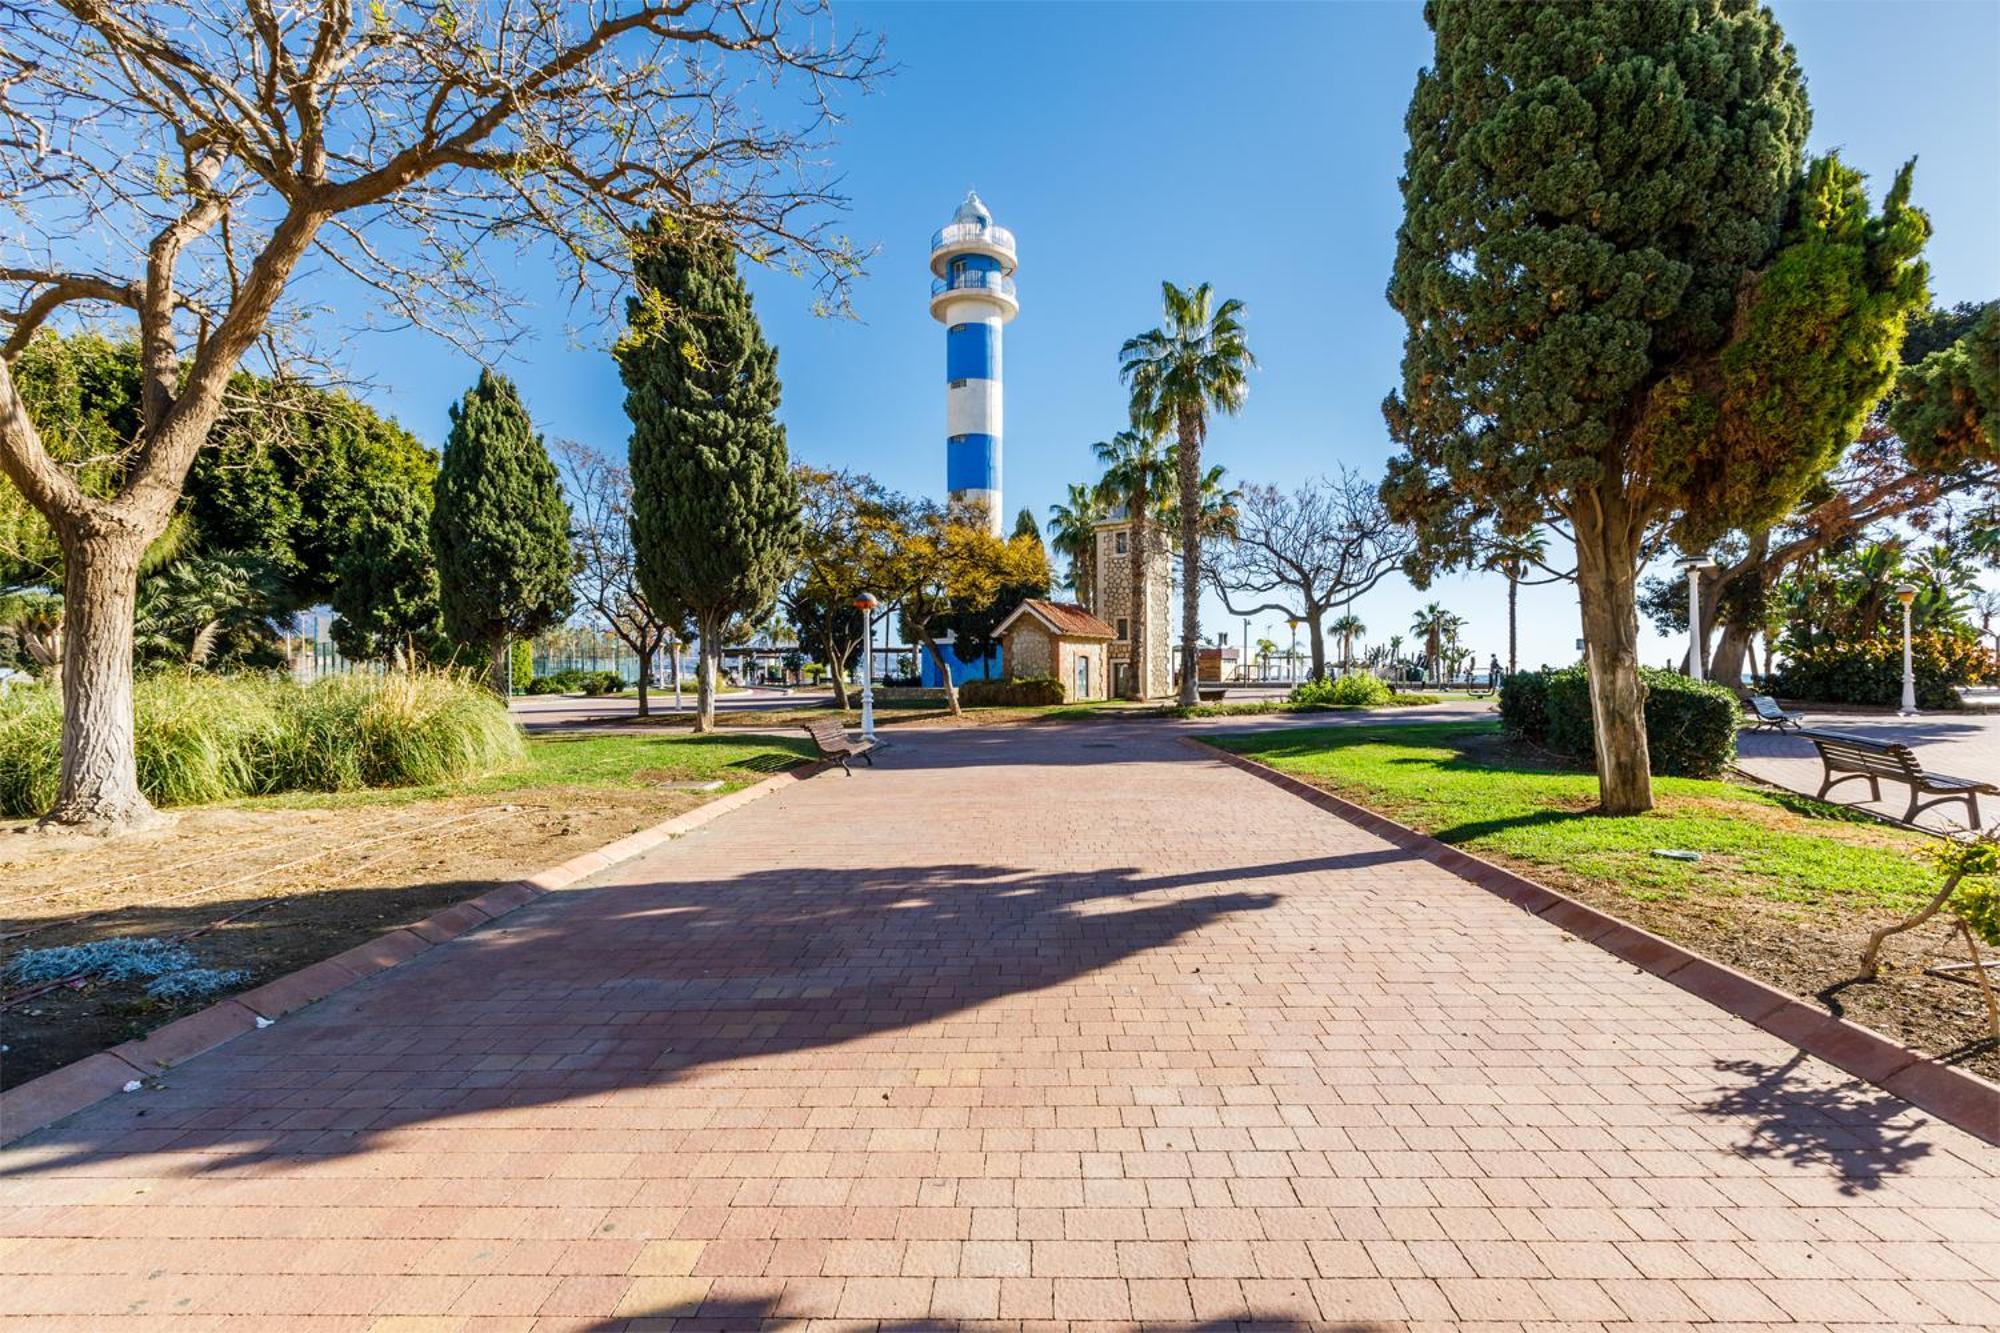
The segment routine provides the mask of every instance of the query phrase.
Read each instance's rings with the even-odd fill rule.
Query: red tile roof
[[[1078,605],[1038,599],[1027,599],[1001,623],[1002,630],[1023,612],[1030,613],[1058,634],[1073,637],[1111,639],[1116,637],[1116,631],[1105,622]]]

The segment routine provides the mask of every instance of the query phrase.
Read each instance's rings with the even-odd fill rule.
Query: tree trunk
[[[1514,674],[1517,670],[1517,650],[1518,632],[1517,609],[1519,584],[1517,579],[1510,576],[1507,581],[1508,591],[1508,674]]]
[[[637,715],[642,718],[650,716],[650,679],[656,647],[652,642],[648,641],[638,650]]]
[[[842,668],[842,660],[835,635],[829,630],[825,635],[823,644],[827,661],[830,663],[830,674],[836,707],[844,712],[850,706],[847,685]]]
[[[921,637],[924,645],[932,657],[939,670],[946,694],[949,711],[954,718],[962,716],[960,701],[950,664],[937,642],[927,633]]]
[[[158,817],[137,783],[133,692],[133,629],[138,565],[147,544],[141,531],[85,519],[63,537],[64,567],[61,768],[58,798],[41,823],[108,833],[143,826]]]
[[[492,661],[489,674],[489,684],[503,701],[511,697],[511,644],[508,635],[502,634],[495,639],[491,646]]]
[[[721,616],[703,616],[698,623],[699,645],[697,672],[697,708],[694,730],[697,734],[709,733],[714,727],[714,706],[716,683],[720,660],[718,641]]]
[[[1308,608],[1307,622],[1309,630],[1309,644],[1311,663],[1309,679],[1317,681],[1324,679],[1326,672],[1326,660],[1324,638],[1320,614],[1316,608]]]
[[[1130,698],[1143,701],[1149,697],[1150,675],[1149,647],[1151,547],[1150,529],[1146,516],[1152,498],[1142,491],[1132,497],[1131,559],[1130,653]]]
[[[1644,713],[1645,689],[1639,676],[1638,619],[1636,588],[1637,543],[1634,525],[1627,521],[1622,497],[1601,492],[1581,497],[1576,525],[1577,581],[1586,645],[1601,811],[1615,816],[1641,813],[1653,808]]]
[[[1754,634],[1750,630],[1725,621],[1708,667],[1708,679],[1734,690],[1741,688],[1746,656],[1750,650]]]
[[[1201,443],[1198,424],[1184,411],[1180,422],[1178,464],[1179,507],[1183,565],[1181,678],[1179,684],[1179,705],[1192,708],[1199,703],[1196,670],[1199,637],[1200,551],[1201,498],[1199,486],[1201,473]],[[1323,668],[1323,650],[1319,660]],[[1316,645],[1318,629],[1315,624]]]

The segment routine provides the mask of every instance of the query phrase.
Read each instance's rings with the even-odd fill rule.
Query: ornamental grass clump
[[[139,787],[157,805],[187,805],[295,791],[342,791],[368,787],[434,786],[467,781],[515,762],[523,755],[522,743],[500,700],[464,675],[437,673],[334,676],[304,687],[280,678],[161,675],[139,681],[134,695]],[[47,689],[18,689],[0,703],[0,814],[29,817],[48,808],[56,798],[60,768],[60,700]]]

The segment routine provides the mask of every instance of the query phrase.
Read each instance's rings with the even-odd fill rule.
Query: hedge
[[[1394,695],[1390,687],[1372,674],[1356,673],[1336,678],[1309,679],[1295,686],[1289,696],[1289,702],[1297,705],[1316,706],[1376,707],[1393,702]]]
[[[1810,702],[1893,706],[1900,703],[1902,682],[1902,640],[1898,629],[1857,643],[1821,646],[1790,654],[1769,681],[1772,692],[1788,699]],[[1977,682],[1987,668],[1988,656],[1977,635],[1932,633],[1912,635],[1912,664],[1918,707],[1929,710],[1954,709],[1963,706],[1955,686]]]
[[[1639,672],[1646,691],[1645,716],[1651,771],[1658,776],[1718,777],[1735,755],[1735,733],[1740,704],[1734,693],[1721,685],[1695,681],[1672,671],[1642,667]],[[1582,761],[1595,761],[1594,730],[1586,668],[1578,667],[1515,673],[1502,680],[1500,706],[1503,724],[1511,733]]]
[[[998,679],[984,679],[969,681],[959,687],[960,703],[966,706],[1039,706],[1058,705],[1067,701],[1067,693],[1062,682],[1053,677],[1040,676]]]
[[[526,693],[534,695],[581,693],[591,696],[621,692],[629,686],[616,672],[570,668],[535,677],[527,684]]]

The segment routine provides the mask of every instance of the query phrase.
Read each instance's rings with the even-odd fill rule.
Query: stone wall
[[[1115,628],[1120,620],[1132,621],[1134,571],[1130,522],[1122,519],[1101,523],[1097,529],[1095,614]],[[1164,534],[1156,527],[1148,531],[1152,549],[1148,595],[1148,697],[1164,697],[1172,692],[1170,580],[1171,552]],[[1130,643],[1116,640],[1109,647],[1106,664],[1107,674],[1112,664],[1130,660]],[[1116,549],[1120,533],[1126,535],[1127,553],[1122,555]],[[1108,675],[1104,692],[1110,691]]]
[[[1055,664],[1051,657],[1052,638],[1043,625],[1030,614],[1024,614],[1017,619],[1003,637],[1003,665],[1005,676],[1015,678],[1055,675]]]

